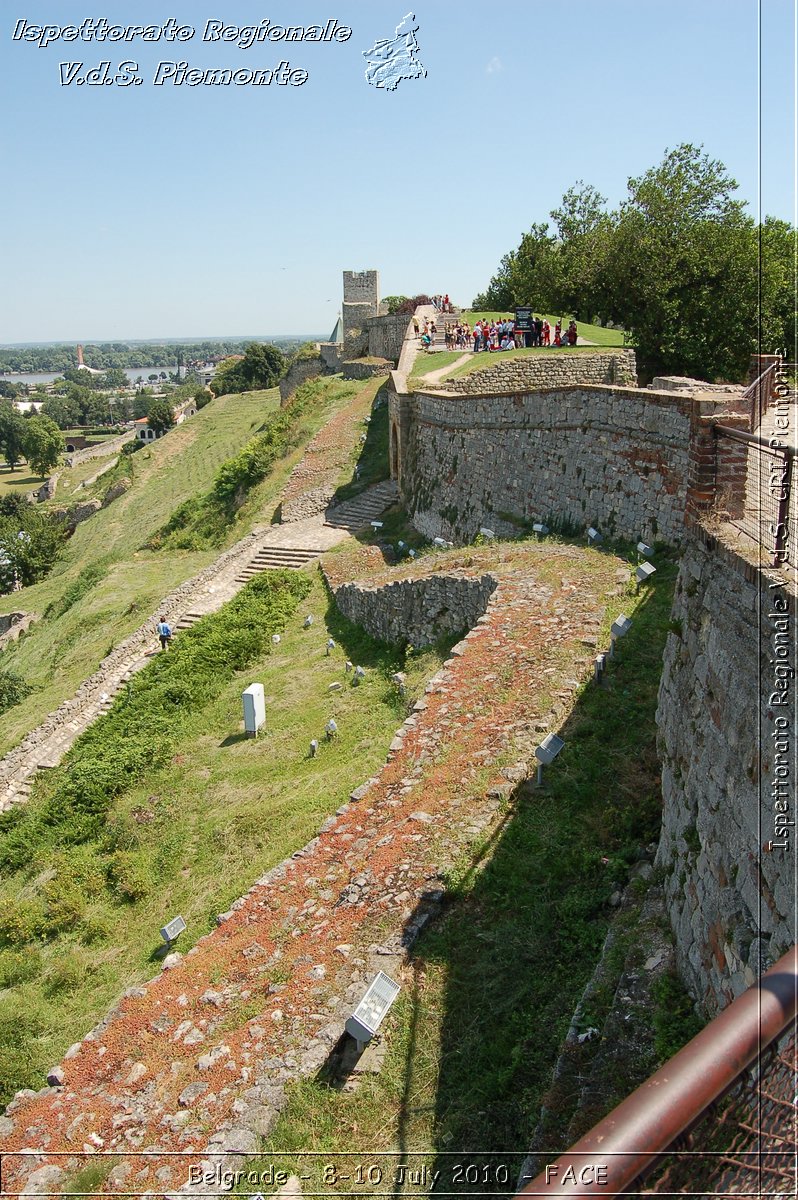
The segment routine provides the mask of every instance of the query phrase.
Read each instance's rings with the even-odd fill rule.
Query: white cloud
[[[486,73],[491,74],[501,72],[503,69],[503,65],[500,58],[498,56],[494,56],[489,61],[486,68]]]

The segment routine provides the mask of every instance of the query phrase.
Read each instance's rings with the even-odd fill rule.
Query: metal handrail
[[[787,443],[776,446],[771,445],[773,439],[760,434],[752,433],[716,422],[712,422],[713,431],[726,437],[770,450],[776,453],[781,453],[791,457],[795,455],[796,447]]]
[[[545,1168],[518,1196],[575,1197],[593,1196],[614,1197],[622,1193],[653,1168],[679,1137],[691,1129],[790,1026],[798,1013],[798,947],[793,947],[753,986],[710,1022],[700,1033],[567,1152]]]

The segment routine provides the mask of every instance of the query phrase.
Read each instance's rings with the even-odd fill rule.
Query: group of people
[[[444,313],[449,313],[451,306],[448,293],[444,295],[436,295],[431,298],[433,304],[437,310]]]
[[[564,333],[561,322],[557,322],[554,327],[552,341],[552,329],[549,322],[541,317],[532,319],[530,332],[530,345],[535,346],[571,346],[576,345],[578,336],[576,322],[572,319]]]
[[[498,320],[478,319],[472,329],[467,322],[459,320],[445,325],[445,346],[447,350],[468,349],[473,347],[473,352],[490,351],[501,351],[529,346],[536,347],[560,347],[576,345],[578,335],[576,322],[572,319],[564,331],[562,322],[556,322],[553,329],[548,320],[542,317],[532,318],[529,330],[518,329],[513,318],[509,316]],[[421,328],[418,318],[413,317],[415,333],[425,350],[431,350],[438,329],[434,317],[425,319]],[[445,302],[448,309],[448,295]]]
[[[425,318],[423,322],[423,329],[421,328],[417,316],[412,317],[415,336],[420,338],[421,344],[423,349],[428,350],[432,347],[437,330],[437,326],[434,318]]]
[[[473,352],[490,351],[500,351],[528,346],[574,346],[577,341],[577,324],[573,319],[564,332],[560,322],[556,323],[553,329],[548,321],[543,318],[533,318],[530,331],[518,330],[512,317],[498,320],[478,320],[472,330],[465,321],[447,325],[445,331],[445,342],[447,350],[464,349],[473,346]]]

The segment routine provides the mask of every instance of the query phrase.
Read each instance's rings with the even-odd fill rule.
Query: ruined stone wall
[[[795,817],[794,681],[787,672],[795,669],[795,597],[717,541],[699,531],[687,538],[672,612],[675,632],[668,635],[657,712],[659,748],[663,771],[663,826],[657,861],[666,871],[665,887],[681,973],[707,1014],[712,1014],[742,992],[796,941],[794,895],[796,858]],[[780,792],[782,811],[776,805],[771,785],[777,768],[786,787]],[[783,662],[787,687],[783,692],[776,686],[775,662]]]
[[[115,453],[119,453],[124,445],[136,437],[136,430],[129,430],[120,436],[65,456],[64,461],[66,466],[72,468],[79,464],[92,459],[102,457],[107,457]]]
[[[342,375],[345,380],[363,380],[383,376],[388,376],[393,368],[391,362],[384,360],[368,361],[354,360],[350,362],[343,362],[341,366]]]
[[[345,583],[334,591],[337,606],[343,615],[376,638],[393,644],[430,645],[443,636],[459,634],[473,627],[486,610],[488,602],[498,583],[497,579],[489,574],[476,578],[452,574],[437,574],[417,580],[401,580],[379,587],[370,587],[355,583]]]
[[[408,330],[411,324],[411,318],[406,314],[395,314],[372,318],[366,321],[366,326],[368,333],[368,355],[392,360],[394,364],[398,362]]]
[[[503,393],[584,384],[601,384],[634,387],[637,382],[635,352],[631,349],[617,349],[599,352],[570,351],[564,348],[549,354],[537,354],[520,358],[502,358],[500,354],[495,355],[496,360],[491,366],[468,375],[438,384],[436,390],[470,395],[492,393]]]
[[[320,355],[317,357],[302,359],[293,363],[286,374],[279,382],[280,402],[283,407],[300,385],[307,380],[329,373],[324,359]]]
[[[511,395],[461,397],[421,392],[390,398],[391,465],[415,526],[428,537],[441,536],[454,541],[469,541],[483,524],[503,533],[515,528],[501,514],[524,520],[558,519],[582,528],[592,524],[606,534],[627,538],[678,542],[682,536],[690,466],[691,429],[705,409],[714,407],[674,393],[659,394],[644,390],[585,385],[569,389],[556,389]]]

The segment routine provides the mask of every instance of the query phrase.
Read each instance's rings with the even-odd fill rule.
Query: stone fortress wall
[[[690,464],[691,430],[700,414],[694,401],[673,393],[655,393],[642,389],[580,384],[570,388],[538,390],[510,395],[472,395],[467,398],[426,391],[390,398],[391,462],[415,526],[426,535],[467,542],[484,524],[502,533],[518,528],[500,514],[517,521],[558,521],[581,528],[592,525],[609,535],[679,542],[683,531]]]
[[[795,647],[782,630],[796,627],[795,591],[771,586],[775,582],[698,527],[685,543],[673,610],[673,632],[668,635],[657,712],[659,753],[662,764],[663,820],[657,863],[665,869],[665,888],[681,972],[706,1012],[713,1013],[742,992],[796,941],[796,843],[794,827],[795,772],[787,772],[788,811],[782,817],[773,799],[772,782],[780,757],[795,764],[795,687],[775,693],[774,648],[782,639],[795,670]]]
[[[485,524],[500,533],[518,529],[517,522],[559,517],[583,530],[589,524],[618,537],[679,544],[682,552],[673,613],[673,631],[667,639],[657,715],[663,791],[663,821],[657,863],[664,869],[668,909],[682,975],[706,1014],[711,1015],[743,991],[796,940],[796,840],[794,823],[795,749],[796,594],[794,577],[759,570],[731,544],[708,532],[706,519],[716,501],[717,479],[732,479],[745,491],[745,446],[712,436],[714,422],[747,430],[749,417],[739,389],[662,385],[659,391],[580,380],[553,388],[508,387],[498,395],[492,367],[485,392],[406,391],[404,376],[395,371],[389,403],[391,469],[416,527],[427,535],[467,542]],[[774,778],[787,771],[790,801],[777,807],[772,789]],[[781,664],[792,690],[775,692],[775,664]]]

